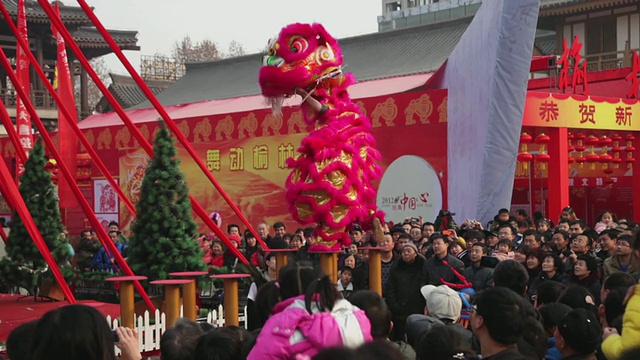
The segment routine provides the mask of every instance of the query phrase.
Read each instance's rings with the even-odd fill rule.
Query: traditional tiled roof
[[[80,6],[69,6],[65,5],[60,1],[60,16],[64,23],[68,24],[87,25],[91,24],[91,22]],[[34,0],[25,0],[25,6],[28,22],[50,23],[50,22],[46,14],[42,9],[38,2]],[[3,3],[10,15],[15,19],[17,16],[17,0],[2,0]]]
[[[539,50],[542,55],[549,55],[558,54],[557,45],[557,36],[554,31],[542,30],[537,30],[534,42],[534,46]]]
[[[108,45],[96,28],[88,27],[81,27],[70,32],[73,37],[80,46],[85,47],[108,47]],[[121,49],[128,50],[140,50],[140,48],[137,44],[137,31],[117,30],[108,30],[110,35],[112,36]]]
[[[637,4],[639,0],[541,0],[540,16],[548,16],[564,14],[569,14],[579,12],[583,12],[601,8],[608,8],[628,4]]]
[[[353,73],[358,81],[363,81],[422,73],[434,72],[443,64],[453,50],[471,21],[471,17],[443,24],[437,24],[341,39],[339,42],[343,52],[345,71]],[[200,101],[239,97],[259,94],[260,90],[257,82],[259,69],[261,65],[261,54],[253,54],[240,57],[209,62],[187,64],[187,74],[157,97],[163,105],[185,104]],[[134,108],[142,108],[151,107],[147,100]]]
[[[112,82],[108,89],[122,107],[127,108],[131,107],[147,100],[146,96],[131,77],[123,75],[120,75],[109,73]],[[146,83],[155,96],[165,90],[165,89],[174,82],[169,81],[155,80],[147,80]],[[113,110],[104,98],[97,104],[102,108],[101,111],[105,112]]]

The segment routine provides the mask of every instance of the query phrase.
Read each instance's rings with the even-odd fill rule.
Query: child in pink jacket
[[[312,356],[324,348],[335,346],[344,346],[355,348],[364,343],[372,340],[370,333],[370,324],[365,312],[343,299],[328,276],[319,277],[311,262],[298,262],[281,268],[278,280],[281,300],[274,308],[271,317],[267,320],[258,337],[256,344],[248,356],[247,360],[264,359],[295,359],[297,355]]]

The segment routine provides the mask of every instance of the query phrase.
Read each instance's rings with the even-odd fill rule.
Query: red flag
[[[72,117],[71,121],[77,122],[77,115],[73,89],[64,39],[52,25],[52,31],[57,43],[57,58],[55,70],[54,87],[64,106]],[[67,167],[74,178],[76,177],[77,167],[76,168],[77,139],[71,127],[64,117],[63,113],[59,108],[58,115],[58,142],[60,155],[62,160]],[[58,193],[60,201],[60,208],[65,209],[74,208],[78,206],[77,202],[69,184],[64,177],[60,176],[58,182]],[[58,2],[56,2],[56,13],[59,18],[59,13]]]
[[[19,96],[16,100],[16,124],[18,135],[22,148],[28,157],[30,151],[33,147],[33,141],[31,119],[22,99]],[[22,88],[29,97],[30,91],[30,78],[29,73],[30,63],[26,53],[27,49],[17,46],[16,52],[16,75]],[[18,27],[18,35],[24,42],[28,43],[27,25],[24,0],[18,0],[18,13],[17,17]],[[16,166],[17,164],[16,175],[18,176],[22,174],[24,166],[17,157]]]

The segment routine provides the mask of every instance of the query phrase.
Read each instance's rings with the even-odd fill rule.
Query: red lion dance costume
[[[286,200],[293,218],[303,224],[316,224],[317,241],[311,250],[337,250],[351,243],[348,232],[355,223],[365,230],[375,227],[377,237],[381,235],[382,213],[376,210],[376,192],[372,184],[381,177],[380,154],[375,148],[375,140],[371,134],[371,123],[358,106],[350,100],[347,88],[356,81],[353,76],[342,72],[342,54],[336,40],[319,24],[292,24],[282,29],[278,37],[270,41],[268,51],[259,74],[259,81],[263,95],[269,99],[274,107],[274,112],[278,113],[283,99],[300,93],[307,108],[302,110],[305,121],[316,126],[302,141],[296,157],[288,159],[287,166],[292,170],[286,182]]]

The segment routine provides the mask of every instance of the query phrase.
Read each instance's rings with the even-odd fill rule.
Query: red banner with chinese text
[[[58,142],[61,158],[75,179],[77,169],[76,165],[77,139],[68,121],[77,122],[77,115],[73,90],[65,43],[60,33],[52,26],[52,31],[57,43],[57,58],[55,70],[54,86],[60,98],[62,103],[69,113],[72,118],[67,120],[60,109],[58,109]],[[62,209],[77,208],[78,204],[70,185],[62,175],[58,178],[59,204]],[[59,17],[59,3],[56,3],[56,12]]]
[[[304,123],[299,108],[284,108],[282,117],[274,117],[268,109],[217,116],[176,120],[178,126],[222,186],[254,226],[263,221],[271,224],[283,220],[291,232],[300,226],[289,215],[285,201],[284,184],[289,172],[285,165],[286,159],[294,155],[303,138],[312,128]],[[447,151],[446,90],[401,94],[357,100],[357,103],[372,120],[373,128],[372,132],[377,141],[377,146],[382,156],[381,165],[385,173],[382,182],[395,183],[394,176],[412,180],[410,186],[397,185],[396,189],[391,188],[380,206],[392,221],[402,221],[401,214],[419,214],[425,216],[425,220],[432,221],[446,200],[446,155]],[[141,185],[149,158],[129,135],[127,128],[109,129],[96,129],[98,149],[111,146],[111,153],[119,154],[118,173],[123,190],[134,203],[139,199]],[[178,156],[191,193],[207,211],[220,211],[225,224],[240,222],[182,147],[178,146]],[[125,229],[129,228],[133,219],[124,206],[120,206],[120,226]],[[153,139],[158,124],[144,124],[139,128],[148,139]],[[431,180],[424,178],[423,173],[432,174]],[[206,231],[200,221],[201,231]],[[110,156],[102,158],[118,158]]]
[[[563,127],[577,129],[609,130],[624,131],[640,131],[640,101],[633,99],[605,98],[607,97],[531,92],[527,94],[524,112],[523,126],[550,127]]]
[[[18,135],[22,149],[28,157],[30,151],[33,147],[33,141],[31,119],[29,114],[24,104],[29,99],[23,99],[18,96],[16,100],[16,124]],[[16,54],[16,75],[20,83],[20,85],[29,97],[30,92],[30,79],[29,70],[30,64],[26,52],[29,49],[23,49],[17,43]],[[18,27],[18,36],[28,44],[29,43],[24,0],[18,0],[18,13],[17,17]],[[16,158],[16,175],[20,176],[24,169],[24,165],[20,162],[19,158]]]

